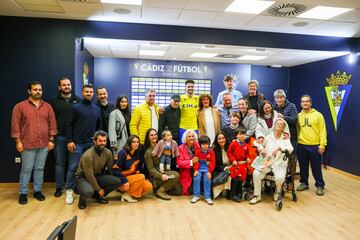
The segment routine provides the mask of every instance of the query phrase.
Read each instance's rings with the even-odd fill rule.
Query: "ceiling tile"
[[[172,21],[176,21],[181,11],[180,9],[175,9],[161,8],[147,7],[143,7],[142,13],[142,17],[146,19],[146,18],[153,19],[158,21],[161,20]]]
[[[113,56],[117,58],[137,58],[138,56],[138,50],[121,49],[117,48],[112,48],[111,51]]]
[[[234,1],[232,0],[197,0],[195,1],[188,1],[185,7],[185,9],[192,10],[213,11],[222,12]]]
[[[360,22],[360,10],[355,10],[357,9],[350,11],[346,13],[340,15],[331,19],[332,21],[336,21],[353,22]],[[360,3],[360,0],[359,1]]]
[[[325,6],[330,6],[346,8],[360,8],[360,1],[358,0],[327,0],[323,3],[325,3]]]
[[[181,14],[178,19],[179,22],[184,22],[196,24],[204,24],[212,22],[218,15],[220,13],[215,12],[199,11],[188,10],[184,10]]]
[[[56,0],[16,0],[14,1],[18,3],[19,4],[28,4],[39,5],[54,6],[58,6],[58,3],[57,5]]]
[[[50,6],[42,5],[24,4],[20,4],[21,8],[25,11],[32,11],[43,12],[60,13],[64,13],[63,9],[61,7],[57,6]]]
[[[87,3],[70,2],[66,1],[58,1],[59,4],[65,12],[65,14],[74,15],[86,16],[90,16],[96,14],[102,14],[102,9],[101,4]]]
[[[248,14],[227,13],[226,13],[221,13],[212,23],[213,25],[220,26],[239,27],[240,27],[248,22],[253,19],[256,15]]]
[[[266,28],[276,27],[284,23],[289,20],[289,18],[279,17],[265,16],[259,15],[245,25],[250,26],[257,26],[261,27]]]
[[[182,9],[185,5],[187,1],[188,0],[143,0],[143,1],[142,5],[148,7],[152,7],[167,8]]]

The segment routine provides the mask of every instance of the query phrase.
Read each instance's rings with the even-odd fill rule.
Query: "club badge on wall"
[[[346,72],[341,73],[339,69],[335,74],[331,74],[331,76],[326,79],[329,85],[325,87],[325,91],[327,98],[334,125],[336,132],[339,125],[345,106],[352,87],[352,85],[348,85],[349,80],[350,80],[352,75],[347,75]]]
[[[83,66],[83,86],[89,84],[89,67],[87,62],[85,62]]]

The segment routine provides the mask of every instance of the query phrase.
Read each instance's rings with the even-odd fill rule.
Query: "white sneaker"
[[[215,203],[211,200],[213,199],[207,198],[209,199],[205,199],[205,200],[209,205],[213,205]]]
[[[191,203],[195,203],[199,201],[200,199],[200,197],[195,196],[191,199]]]
[[[73,194],[73,190],[71,189],[67,189],[66,192],[66,204],[71,205],[74,201]]]
[[[249,204],[253,205],[261,201],[261,196],[254,196],[249,202]]]

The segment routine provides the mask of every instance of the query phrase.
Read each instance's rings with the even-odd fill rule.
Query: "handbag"
[[[224,171],[222,171],[217,173],[216,173],[212,179],[212,185],[213,187],[224,184],[227,182],[229,175],[230,174]]]

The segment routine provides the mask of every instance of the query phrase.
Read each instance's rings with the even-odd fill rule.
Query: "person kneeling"
[[[93,137],[94,146],[85,151],[81,158],[76,174],[77,178],[77,186],[80,196],[78,206],[79,209],[85,209],[87,206],[86,201],[91,197],[96,199],[99,203],[104,204],[108,203],[108,200],[105,199],[105,196],[125,183],[117,177],[105,173],[107,171],[111,172],[112,168],[112,159],[113,159],[111,151],[105,148],[107,140],[107,133],[103,131],[96,131]]]

